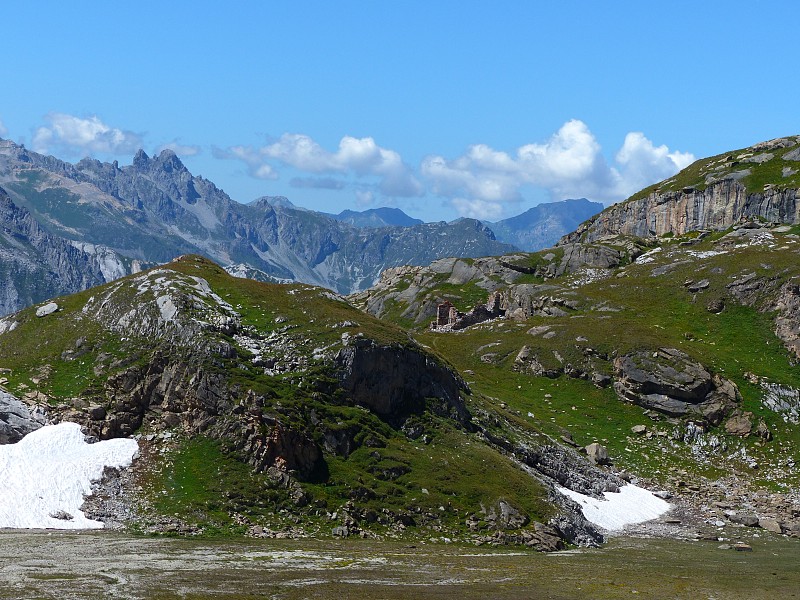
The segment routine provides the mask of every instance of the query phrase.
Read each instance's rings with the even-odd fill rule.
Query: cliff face
[[[769,222],[794,224],[800,222],[800,189],[769,189],[761,193],[749,193],[745,186],[734,180],[726,180],[711,185],[703,190],[688,188],[680,191],[663,193],[653,192],[645,197],[614,205],[580,226],[575,232],[566,236],[562,241],[574,242],[579,240],[592,241],[611,235],[622,234],[642,237],[661,236],[666,234],[683,235],[688,232],[706,229],[723,230],[743,220],[762,219]]]
[[[591,241],[610,235],[622,234],[646,237],[672,234],[677,236],[703,229],[723,230],[743,220],[761,220],[773,223],[796,224],[800,218],[800,136],[791,136],[762,142],[747,148],[699,160],[671,178],[643,190],[625,201],[610,207],[580,226],[577,231],[562,238],[562,242]]]

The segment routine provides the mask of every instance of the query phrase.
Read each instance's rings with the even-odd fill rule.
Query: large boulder
[[[29,433],[45,425],[47,421],[46,412],[38,407],[31,409],[25,404],[7,392],[0,390],[0,444],[7,444],[16,443]]]
[[[701,364],[678,349],[663,348],[653,352],[640,351],[618,357],[614,362],[615,378],[614,389],[620,398],[638,405],[673,417],[694,416],[702,418],[713,425],[718,425],[742,397],[734,383],[710,372]]]

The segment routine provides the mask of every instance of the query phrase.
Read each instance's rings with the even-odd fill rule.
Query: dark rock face
[[[398,426],[410,415],[422,412],[426,406],[426,400],[432,400],[431,409],[450,416],[464,425],[471,419],[459,391],[467,389],[465,383],[453,372],[439,364],[427,355],[409,348],[397,346],[381,346],[367,340],[353,343],[340,351],[336,358],[336,365],[342,387],[355,404],[364,406],[392,425]]]
[[[704,367],[679,350],[664,348],[652,353],[639,352],[619,357],[613,362],[617,380],[613,387],[621,399],[672,416],[698,415],[714,425],[718,425],[724,417],[736,404],[740,396],[735,384],[717,375],[713,375]]]
[[[16,443],[29,433],[36,430],[45,425],[47,420],[45,411],[38,408],[30,409],[22,402],[6,392],[0,391],[0,444],[7,444]]]

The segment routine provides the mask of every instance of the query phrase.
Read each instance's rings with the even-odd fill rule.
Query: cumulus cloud
[[[665,179],[688,166],[696,160],[692,153],[670,152],[666,145],[656,146],[640,132],[632,132],[627,134],[622,147],[616,154],[615,159],[620,166],[623,194],[627,196],[657,181]]]
[[[488,219],[499,217],[507,204],[520,202],[522,186],[532,186],[546,190],[555,201],[580,196],[607,202],[621,200],[645,186],[672,175],[692,162],[695,157],[688,153],[672,152],[665,146],[657,147],[641,133],[628,133],[622,147],[615,156],[616,165],[609,165],[603,155],[600,145],[585,123],[577,119],[565,123],[546,143],[522,145],[512,154],[481,144],[471,145],[462,156],[449,160],[441,156],[429,156],[422,161],[420,170],[433,192],[443,197],[462,215]]]
[[[142,146],[142,139],[140,135],[133,132],[111,127],[103,122],[96,116],[84,118],[62,113],[51,113],[45,116],[46,126],[39,127],[34,134],[32,144],[35,151],[45,153],[58,149],[71,154],[76,153],[92,154],[97,153],[117,155],[122,154],[131,154]]]
[[[359,138],[343,136],[335,153],[328,151],[309,136],[303,134],[285,133],[275,141],[259,148],[236,146],[214,153],[219,158],[235,158],[245,162],[251,170],[266,167],[274,172],[273,164],[278,163],[303,172],[318,174],[331,173],[350,175],[356,178],[375,178],[378,191],[391,197],[410,197],[422,195],[424,189],[411,168],[405,164],[398,152],[380,147],[372,137]],[[308,183],[307,179],[299,177],[299,181]]]
[[[181,157],[188,157],[195,156],[201,153],[201,147],[194,145],[186,145],[182,144],[177,140],[172,140],[174,141],[163,144],[156,148],[156,154],[160,154],[164,150],[168,149],[171,150]]]
[[[453,198],[450,202],[460,216],[472,218],[485,221],[492,221],[500,219],[503,215],[504,207],[501,202],[489,202],[475,199],[471,200],[463,198]]]

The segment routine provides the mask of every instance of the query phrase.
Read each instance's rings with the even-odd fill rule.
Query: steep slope
[[[487,223],[499,241],[513,245],[522,250],[531,252],[552,246],[563,236],[574,231],[581,223],[603,210],[603,205],[583,198],[540,204],[519,215],[493,223]]]
[[[427,538],[444,536],[476,541],[515,542],[546,549],[563,547],[563,540],[592,544],[602,538],[579,516],[575,504],[555,491],[557,484],[595,495],[622,485],[620,478],[600,471],[571,449],[563,449],[531,426],[472,399],[467,385],[445,361],[418,345],[404,331],[361,312],[327,290],[303,285],[274,285],[236,278],[200,256],[185,256],[163,266],[0,319],[1,407],[18,426],[12,436],[41,426],[43,420],[79,422],[87,435],[102,439],[138,434],[141,456],[134,464],[133,474],[100,486],[87,509],[91,516],[146,531],[228,532],[255,535],[352,535]]]
[[[254,269],[274,278],[295,280],[321,285],[345,293],[372,285],[383,268],[402,264],[424,264],[443,256],[477,256],[507,252],[512,248],[496,241],[491,231],[477,222],[424,224],[408,227],[359,228],[316,212],[295,208],[286,200],[265,198],[247,205],[239,204],[205,178],[192,175],[173,152],[167,150],[152,158],[140,150],[129,167],[85,159],[74,165],[29,151],[11,142],[0,140],[0,180],[17,206],[27,209],[42,228],[54,234],[83,244],[102,245],[127,258],[159,264],[183,253],[197,252],[226,265],[236,265],[239,270]]]
[[[533,423],[552,436],[583,447],[598,442],[607,449],[613,472],[625,471],[668,493],[692,515],[689,522],[707,535],[725,535],[720,526],[746,522],[800,537],[800,375],[796,367],[800,354],[800,230],[796,225],[767,226],[751,221],[713,234],[658,239],[617,236],[590,243],[567,243],[538,253],[469,260],[440,260],[427,267],[403,267],[385,271],[378,286],[351,297],[353,302],[373,314],[411,328],[419,341],[441,353],[466,376],[474,394],[505,413]]]
[[[581,226],[572,234],[565,237],[566,241],[593,241],[609,235],[621,234],[645,237],[649,236],[680,235],[699,230],[723,230],[743,220],[757,219],[765,222],[794,224],[800,222],[800,135],[760,143],[750,147],[697,161],[673,177],[643,190],[626,200],[607,209]]]
[[[41,227],[29,212],[16,206],[2,188],[0,188],[0,315],[9,313],[22,307],[46,300],[52,296],[75,292],[94,285],[98,285],[123,274],[132,268],[130,261],[126,264],[112,252],[102,248],[81,246],[49,233]]]

